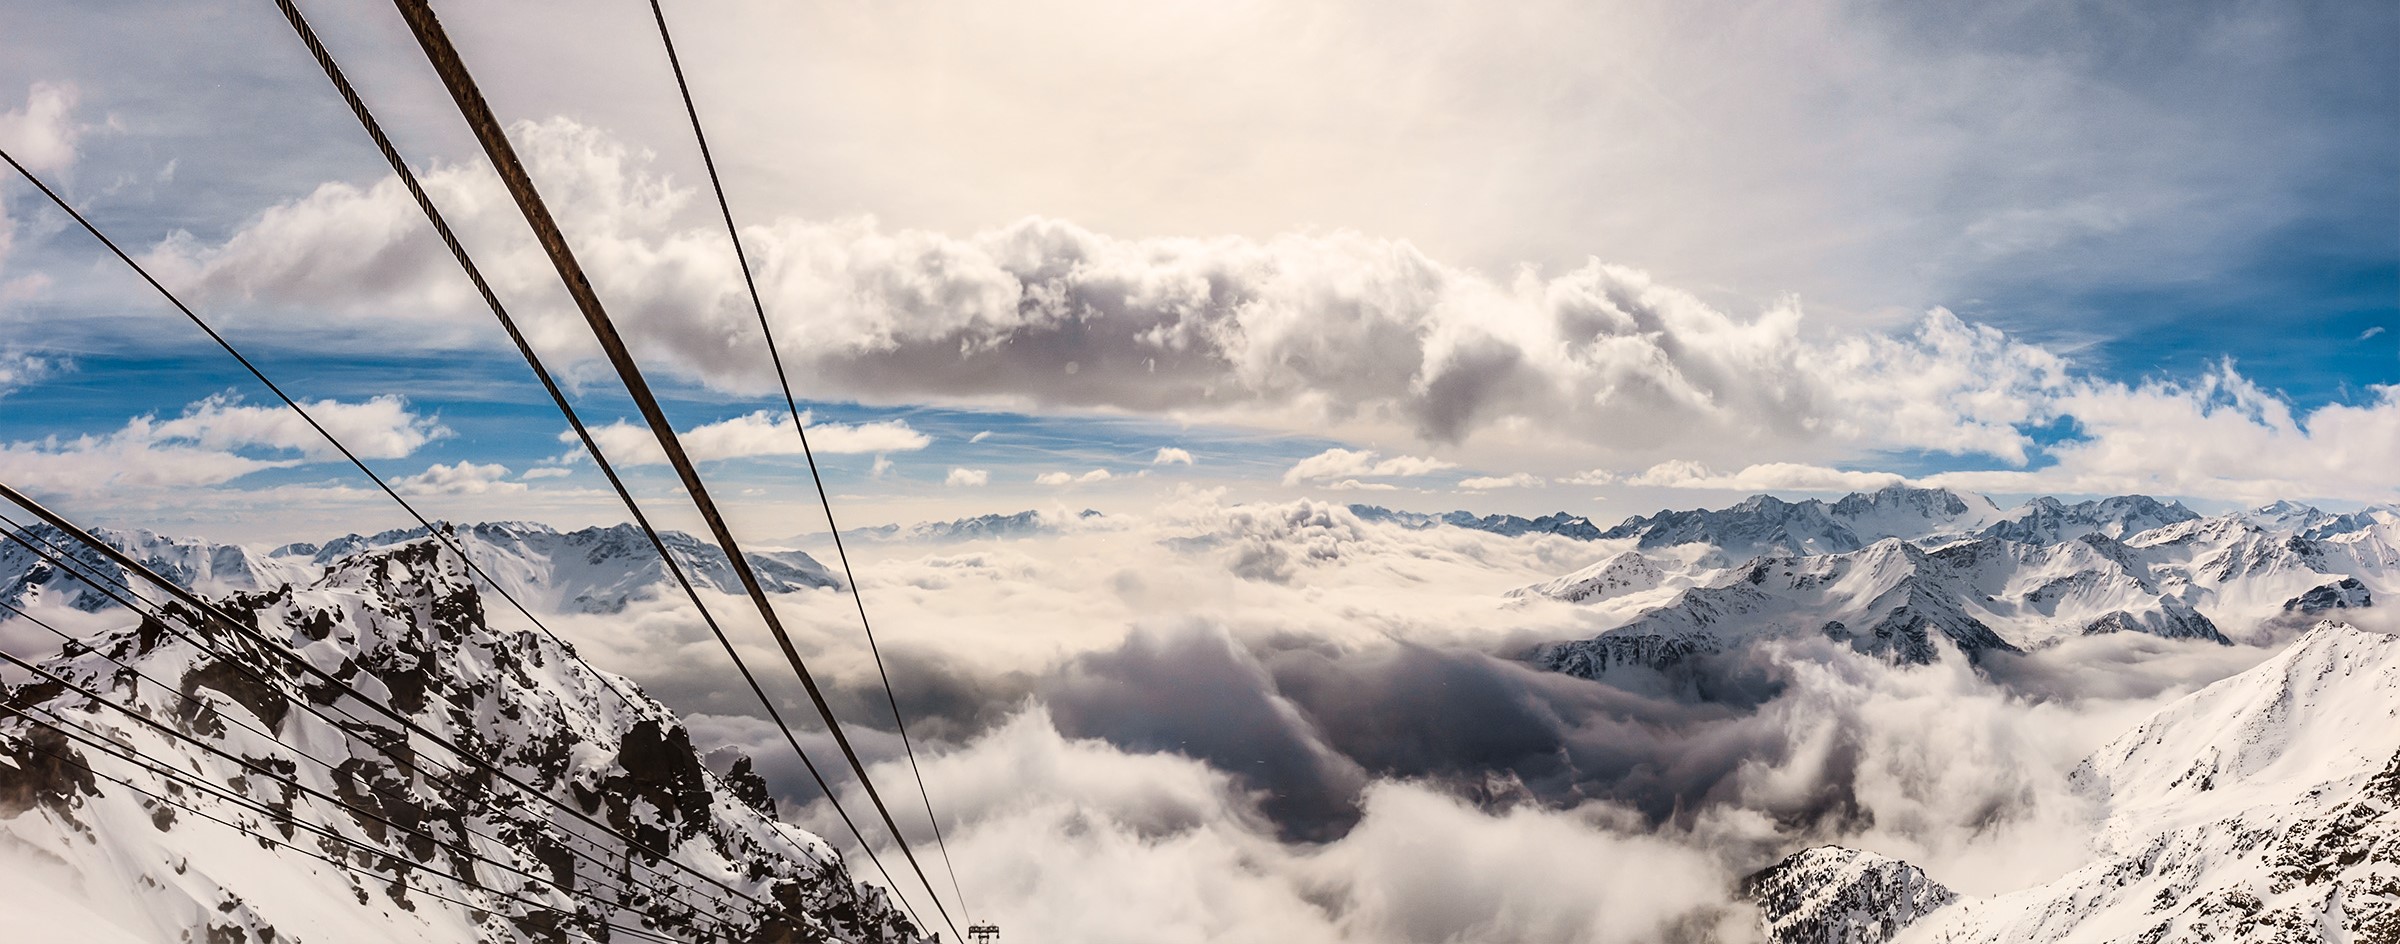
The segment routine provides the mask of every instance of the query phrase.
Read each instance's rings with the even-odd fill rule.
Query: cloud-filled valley
[[[1544,644],[1607,636],[1628,614],[1599,603],[1505,593],[1639,550],[1640,541],[1366,517],[1326,502],[1232,505],[1212,493],[1191,492],[1145,516],[1036,513],[1014,532],[948,527],[859,544],[862,590],[875,605],[897,700],[930,754],[925,767],[960,868],[998,912],[1064,940],[1114,940],[1142,920],[1171,939],[1429,941],[1462,939],[1745,941],[1759,933],[1739,880],[1800,848],[1834,841],[1925,867],[1965,895],[1994,895],[2058,878],[2087,855],[2056,837],[2089,828],[2106,806],[2067,780],[2083,756],[2160,706],[2270,658],[2304,626],[2255,632],[2247,612],[2205,604],[2243,644],[2117,631],[1969,659],[1956,649],[1917,667],[1815,633],[1775,636],[1660,668],[1587,679],[1545,669],[1529,655]],[[715,765],[750,756],[797,820],[828,837],[840,829],[773,727],[722,684],[724,662],[685,606],[636,591],[620,611],[555,614],[550,621],[602,666],[620,666],[686,716]],[[878,777],[906,777],[873,666],[838,591],[797,589],[780,598],[841,714],[861,729]],[[755,627],[736,632],[755,661],[775,658]],[[1652,551],[1666,568],[1694,548],[1740,546],[1714,542]],[[706,592],[721,615],[740,612],[726,585]],[[802,734],[808,750],[831,750],[822,732]],[[2364,574],[2376,591],[2391,585],[2388,569]],[[2338,531],[2325,514],[2296,526]],[[2381,624],[2373,606],[2344,617]],[[2382,518],[2352,516],[2376,535]]]

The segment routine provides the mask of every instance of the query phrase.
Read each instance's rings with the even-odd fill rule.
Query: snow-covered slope
[[[492,630],[462,561],[432,540],[422,539],[340,557],[312,585],[233,594],[222,605],[263,632],[263,639],[222,631],[210,638],[235,659],[215,657],[152,622],[101,635],[46,662],[43,668],[159,722],[172,736],[53,682],[35,680],[9,689],[0,730],[0,864],[105,897],[88,912],[109,916],[107,931],[131,940],[234,942],[414,942],[628,939],[605,925],[743,940],[912,941],[918,936],[877,890],[853,882],[841,860],[818,838],[777,821],[746,765],[724,779],[704,769],[680,720],[624,679],[592,673],[543,635]],[[294,653],[546,794],[739,892],[723,891],[486,776],[469,773],[446,751],[293,669],[277,652]],[[32,717],[74,726],[192,777],[173,789],[164,774],[33,723]],[[118,778],[297,848],[271,844],[141,795]]]
[[[612,613],[622,611],[632,600],[676,592],[671,576],[644,535],[632,524],[564,531],[531,522],[494,522],[461,527],[452,532],[475,563],[521,603],[552,612]],[[96,531],[114,546],[187,588],[208,594],[252,590],[305,581],[352,556],[425,538],[425,528],[409,528],[368,535],[350,534],[321,544],[293,543],[264,554],[245,548],[143,532]],[[105,595],[60,572],[14,541],[0,541],[0,601],[26,602],[46,597],[95,612],[115,606]],[[838,579],[806,552],[795,551],[751,551],[748,556],[765,589],[779,593],[839,585]],[[743,592],[728,559],[715,545],[681,532],[668,530],[660,535],[698,587],[729,593]],[[29,536],[71,549],[74,559],[120,581],[126,576],[94,552],[47,528],[35,528]]]
[[[2091,840],[2091,863],[2039,886],[1983,898],[1969,898],[1913,920],[1895,940],[1920,944],[2108,944],[2119,942],[2211,941],[2226,944],[2362,943],[2400,940],[2400,638],[2325,621],[2267,662],[2180,699],[2092,754],[2070,778],[2105,811]],[[1780,900],[1817,900],[1856,885],[1835,869],[1821,877],[1785,882]],[[1794,932],[1772,936],[1778,944],[1846,939]]]

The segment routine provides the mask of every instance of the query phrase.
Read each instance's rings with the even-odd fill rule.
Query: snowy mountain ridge
[[[1994,505],[1943,492],[1895,487],[1834,502],[1785,502],[1762,495],[1722,511],[1679,512],[1629,520],[1596,544],[1605,556],[1588,567],[1509,592],[1517,600],[1548,598],[1595,609],[1613,627],[1592,638],[1547,644],[1531,654],[1537,665],[1590,677],[1624,665],[1661,669],[1695,653],[1721,652],[1767,638],[1822,636],[1899,662],[1924,664],[1952,651],[1973,660],[1985,652],[2034,650],[2072,637],[2123,632],[2228,643],[2262,640],[2283,632],[2292,615],[2365,608],[2400,589],[2400,516],[2379,508],[2337,516],[2287,502],[2244,513],[2199,516],[2179,505],[2133,496],[2072,504],[2039,498],[1993,519]],[[1885,535],[1854,547],[1861,530]]]
[[[457,526],[450,532],[480,568],[522,603],[553,612],[616,613],[638,599],[676,592],[671,577],[645,535],[632,524],[563,531],[539,523],[515,521]],[[112,546],[188,589],[211,594],[268,589],[290,583],[305,583],[352,557],[426,538],[429,532],[418,526],[370,535],[348,534],[323,543],[291,543],[264,554],[248,548],[138,531],[93,531]],[[0,601],[16,604],[51,598],[93,613],[116,606],[106,595],[52,566],[15,541],[0,541]],[[805,551],[750,551],[751,566],[770,593],[839,586],[839,580]],[[729,561],[717,546],[680,531],[662,531],[659,535],[697,587],[725,593],[743,592]],[[69,552],[80,567],[124,584],[139,585],[113,563],[48,526],[35,526],[26,536]]]
[[[918,933],[878,890],[858,884],[822,840],[776,820],[746,762],[722,778],[703,767],[680,720],[625,679],[593,673],[547,636],[492,630],[462,560],[435,541],[423,538],[340,556],[310,583],[226,595],[220,605],[263,635],[214,628],[200,636],[152,619],[70,645],[40,667],[70,684],[36,679],[7,689],[0,729],[0,839],[10,858],[49,863],[62,902],[87,896],[77,933],[157,941],[274,942],[612,939],[610,926],[747,940],[919,941]],[[630,848],[467,765],[294,667],[278,650],[307,661],[546,795],[663,853]],[[136,793],[118,779],[290,845],[279,847]],[[155,728],[82,695],[77,686],[141,713]],[[84,744],[36,720],[96,736]],[[130,750],[162,763],[153,769],[119,755]]]

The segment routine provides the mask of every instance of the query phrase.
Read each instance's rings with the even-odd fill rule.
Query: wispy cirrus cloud
[[[1035,484],[1054,487],[1089,484],[1110,480],[1115,476],[1108,469],[1094,469],[1080,474],[1061,471],[1044,472],[1035,477]]]

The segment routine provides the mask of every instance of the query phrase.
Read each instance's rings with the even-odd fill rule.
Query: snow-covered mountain
[[[2105,811],[2090,842],[2090,863],[2043,885],[1928,909],[1910,882],[1862,881],[1856,870],[1824,864],[1874,861],[1883,875],[1898,874],[1898,863],[1845,850],[1814,849],[1797,854],[1752,884],[1772,941],[1783,944],[1878,940],[1949,944],[2102,944],[2106,942],[2210,941],[2231,944],[2400,941],[2400,638],[2324,621],[2272,660],[2180,699],[2089,756],[2070,778]],[[1863,923],[1899,931],[1887,937],[1846,936],[1842,928]],[[1791,920],[1801,914],[1832,915],[1832,920]]]
[[[122,531],[97,527],[91,532],[112,547],[186,588],[210,594],[266,588],[312,576],[318,568],[236,546],[168,536],[145,530]],[[18,541],[0,539],[0,602],[22,605],[45,601],[94,612],[116,606],[104,592],[53,566]],[[47,524],[37,524],[25,530],[23,537],[65,556],[87,571],[131,585],[150,598],[140,585],[103,556]]]
[[[1363,521],[1387,522],[1413,529],[1449,526],[1515,537],[1531,534],[1550,534],[1581,540],[1598,540],[1602,530],[1586,517],[1562,512],[1530,518],[1506,514],[1479,515],[1462,510],[1433,515],[1391,509],[1373,505],[1351,504],[1348,509]]]
[[[13,888],[57,888],[40,898],[85,940],[241,942],[615,940],[610,924],[682,938],[901,942],[921,939],[879,890],[854,882],[840,858],[819,838],[780,822],[746,763],[723,778],[704,767],[677,716],[624,679],[592,672],[549,637],[487,627],[484,600],[458,557],[428,538],[335,555],[310,584],[230,594],[221,605],[261,634],[177,635],[153,619],[83,641],[41,664],[72,686],[36,679],[8,689],[0,729],[0,857]],[[295,654],[528,785],[708,877],[705,881],[525,795],[292,667]],[[155,727],[74,691],[77,686],[135,710]],[[32,719],[93,733],[81,743]]]
[[[1599,535],[1604,539],[1634,539],[1638,548],[1646,550],[1698,543],[1715,548],[1729,564],[1771,554],[1790,556],[1850,552],[1887,538],[1915,541],[1966,533],[2002,521],[2007,515],[1987,498],[1940,489],[1925,489],[1896,485],[1870,493],[1854,493],[1830,504],[1814,498],[1793,503],[1762,494],[1723,510],[1660,511],[1657,515],[1632,517]]]
[[[2094,533],[2118,539],[2202,517],[2179,503],[2162,503],[2146,496],[2132,495],[2067,504],[2050,497],[2035,498],[1981,531],[1981,536],[2035,544],[2054,544]]]
[[[926,521],[905,527],[895,524],[845,530],[845,535],[873,540],[937,543],[1024,538],[1057,533],[1063,527],[1057,517],[1034,509],[1010,514],[987,514],[941,521]],[[1102,512],[1086,508],[1074,517],[1079,520],[1102,517]]]
[[[632,524],[564,531],[532,522],[492,522],[456,528],[452,534],[481,569],[525,605],[553,612],[615,613],[637,599],[676,592],[671,575],[644,534]],[[262,589],[307,580],[354,556],[428,537],[422,527],[366,535],[350,534],[322,543],[290,543],[263,554],[247,548],[158,535],[147,531],[95,531],[122,551],[189,589],[209,594]],[[47,563],[15,541],[0,541],[0,601],[18,603],[49,597],[92,612],[115,606],[106,596]],[[750,551],[752,567],[767,590],[779,593],[839,585],[839,580],[809,554],[793,551]],[[660,535],[697,587],[728,593],[743,591],[727,557],[713,544],[676,530]],[[72,559],[104,576],[139,586],[101,556],[43,525],[27,535],[70,550]]]
[[[1885,944],[1916,920],[1955,902],[1959,896],[1911,864],[1869,852],[1829,845],[1803,850],[1745,880],[1742,893],[1759,907],[1766,936],[1778,944]]]
[[[2249,512],[2201,517],[2180,506],[2135,496],[2068,504],[2041,498],[2004,513],[1987,501],[1936,491],[1895,487],[1834,502],[1785,502],[1762,495],[1721,511],[1674,512],[1628,520],[1595,543],[1605,556],[1586,568],[1513,591],[1512,598],[1545,597],[1596,608],[1613,627],[1593,638],[1546,645],[1532,655],[1537,664],[1589,677],[1628,664],[1659,668],[1694,653],[1723,651],[1762,638],[1821,635],[1900,662],[1924,663],[1953,650],[1971,658],[1989,650],[2030,650],[2076,636],[2123,632],[2227,642],[2262,640],[2284,632],[2290,615],[2369,607],[2400,588],[2400,517],[2374,510],[2338,516],[2286,502]],[[1853,547],[1863,533],[1884,536]]]

